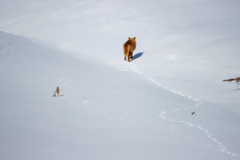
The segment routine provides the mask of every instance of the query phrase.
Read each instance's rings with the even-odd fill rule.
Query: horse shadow
[[[137,59],[142,56],[144,52],[139,52],[141,53],[138,53],[134,55],[133,56],[131,59],[131,61],[133,61]]]

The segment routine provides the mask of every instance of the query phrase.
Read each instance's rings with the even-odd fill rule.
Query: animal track
[[[164,120],[168,120],[175,123],[179,123],[187,125],[190,127],[194,127],[196,128],[200,131],[205,133],[206,137],[208,138],[219,147],[219,151],[231,155],[231,156],[240,158],[240,156],[227,150],[226,147],[223,146],[222,142],[221,142],[214,137],[213,136],[208,130],[199,125],[188,122],[183,121],[181,120],[177,120],[169,118],[166,117],[166,111],[162,111],[158,116]],[[151,77],[142,73],[143,72],[138,71],[138,70],[135,63],[133,62],[129,63],[131,64],[127,64],[133,71],[133,72],[137,73],[142,76],[143,76],[158,87],[159,87],[175,94],[186,98],[196,103],[194,107],[198,107],[202,104],[201,103],[198,99],[191,98],[193,97],[190,95],[184,95],[183,93],[175,91],[174,89],[170,89],[166,86],[164,86],[161,84],[157,82]],[[191,107],[193,106],[188,106],[183,108],[185,110],[193,108]],[[177,109],[172,110],[172,112],[176,112],[182,110],[177,108]],[[195,111],[190,113],[193,115],[196,115]],[[147,60],[149,60],[148,58]]]
[[[175,110],[171,110],[174,112],[178,111],[180,109],[173,109]]]

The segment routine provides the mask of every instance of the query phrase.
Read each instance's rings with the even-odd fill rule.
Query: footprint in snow
[[[180,109],[173,109],[175,110],[171,110],[174,112],[178,111]]]

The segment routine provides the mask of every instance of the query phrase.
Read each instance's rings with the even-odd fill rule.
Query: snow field
[[[189,122],[185,122],[180,120],[170,119],[172,118],[166,118],[166,111],[162,111],[159,115],[159,117],[163,119],[163,120],[167,120],[173,122],[177,122],[188,125],[189,127],[193,127],[197,128],[201,131],[205,133],[206,137],[207,137],[210,139],[219,146],[219,150],[224,153],[232,155],[233,157],[237,156],[236,157],[240,158],[240,156],[234,153],[232,153],[226,149],[227,148],[223,146],[222,143],[215,138],[213,136],[208,130],[196,124],[193,124]],[[132,71],[140,75],[145,77],[152,83],[156,85],[161,88],[178,95],[184,97],[185,97],[191,101],[195,102],[196,103],[194,107],[199,107],[201,104],[201,102],[197,99],[192,98],[191,96],[187,96],[179,92],[179,93],[173,89],[169,89],[168,87],[164,86],[157,82],[152,78],[147,75],[142,74],[142,72],[138,71],[138,70],[135,63],[133,62],[127,64]],[[187,106],[189,107],[181,108],[180,109],[178,108],[171,111],[172,112],[177,112],[181,110],[187,110],[192,109],[192,106]],[[175,117],[176,117],[176,115],[172,116]],[[146,59],[149,60],[149,59],[150,58]],[[154,55],[153,57],[155,57]],[[190,115],[190,112],[189,113]]]
[[[239,117],[239,89],[234,83],[222,83],[223,79],[239,76],[239,9],[240,3],[236,1],[200,0],[194,1],[167,1],[141,0],[89,1],[61,0],[57,2],[53,0],[30,1],[26,0],[10,0],[1,2],[0,11],[0,126],[0,159],[84,159],[88,160],[101,159],[130,160],[163,159],[176,160],[183,159],[220,159],[224,160],[240,158]],[[133,60],[130,64],[123,61],[122,45],[130,37],[137,37],[137,46]],[[51,97],[57,86],[60,86],[60,97]],[[197,115],[190,115],[193,111]]]
[[[214,133],[210,132],[211,125],[207,125],[204,121],[197,118],[202,115],[200,101],[189,96],[184,95],[167,86],[163,86],[142,72],[142,76],[134,63],[127,63],[135,72],[123,72],[100,63],[96,63],[85,60],[76,59],[65,55],[48,47],[36,44],[24,38],[2,33],[1,43],[6,44],[9,39],[12,43],[10,57],[7,56],[7,47],[1,51],[1,96],[1,122],[2,132],[1,159],[14,159],[18,157],[25,159],[64,159],[68,158],[75,159],[119,159],[153,159],[157,158],[176,159],[183,157],[191,158],[200,156],[209,159],[216,157],[223,159],[239,156],[225,146],[226,140],[220,141]],[[60,97],[51,97],[57,85],[60,87]],[[197,115],[191,116],[191,111],[196,111]],[[174,149],[175,155],[171,154]]]

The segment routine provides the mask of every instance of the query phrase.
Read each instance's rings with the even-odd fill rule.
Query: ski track
[[[200,132],[204,132],[207,138],[208,138],[219,147],[219,151],[220,151],[234,157],[240,158],[240,156],[228,150],[224,146],[221,141],[217,140],[209,131],[209,130],[199,125],[188,122],[183,121],[181,120],[177,120],[169,118],[168,119],[166,115],[167,111],[162,111],[159,115],[159,116],[161,119],[170,121],[174,123],[179,123],[184,124],[190,127],[193,127],[197,128]],[[185,97],[191,101],[196,102],[195,107],[199,107],[201,104],[201,102],[197,99],[192,98],[192,96],[188,95],[184,95],[184,94],[168,87],[160,84],[161,83],[157,82],[151,77],[139,71],[137,67],[135,62],[131,62],[127,64],[132,71],[144,77],[154,84],[158,87],[166,90],[173,93],[183,97]],[[188,107],[181,108],[177,108],[173,110],[169,111],[170,112],[175,112],[192,108],[191,106],[186,106]],[[151,58],[147,58],[146,61],[149,61]],[[152,58],[155,57],[155,55],[153,55]]]

